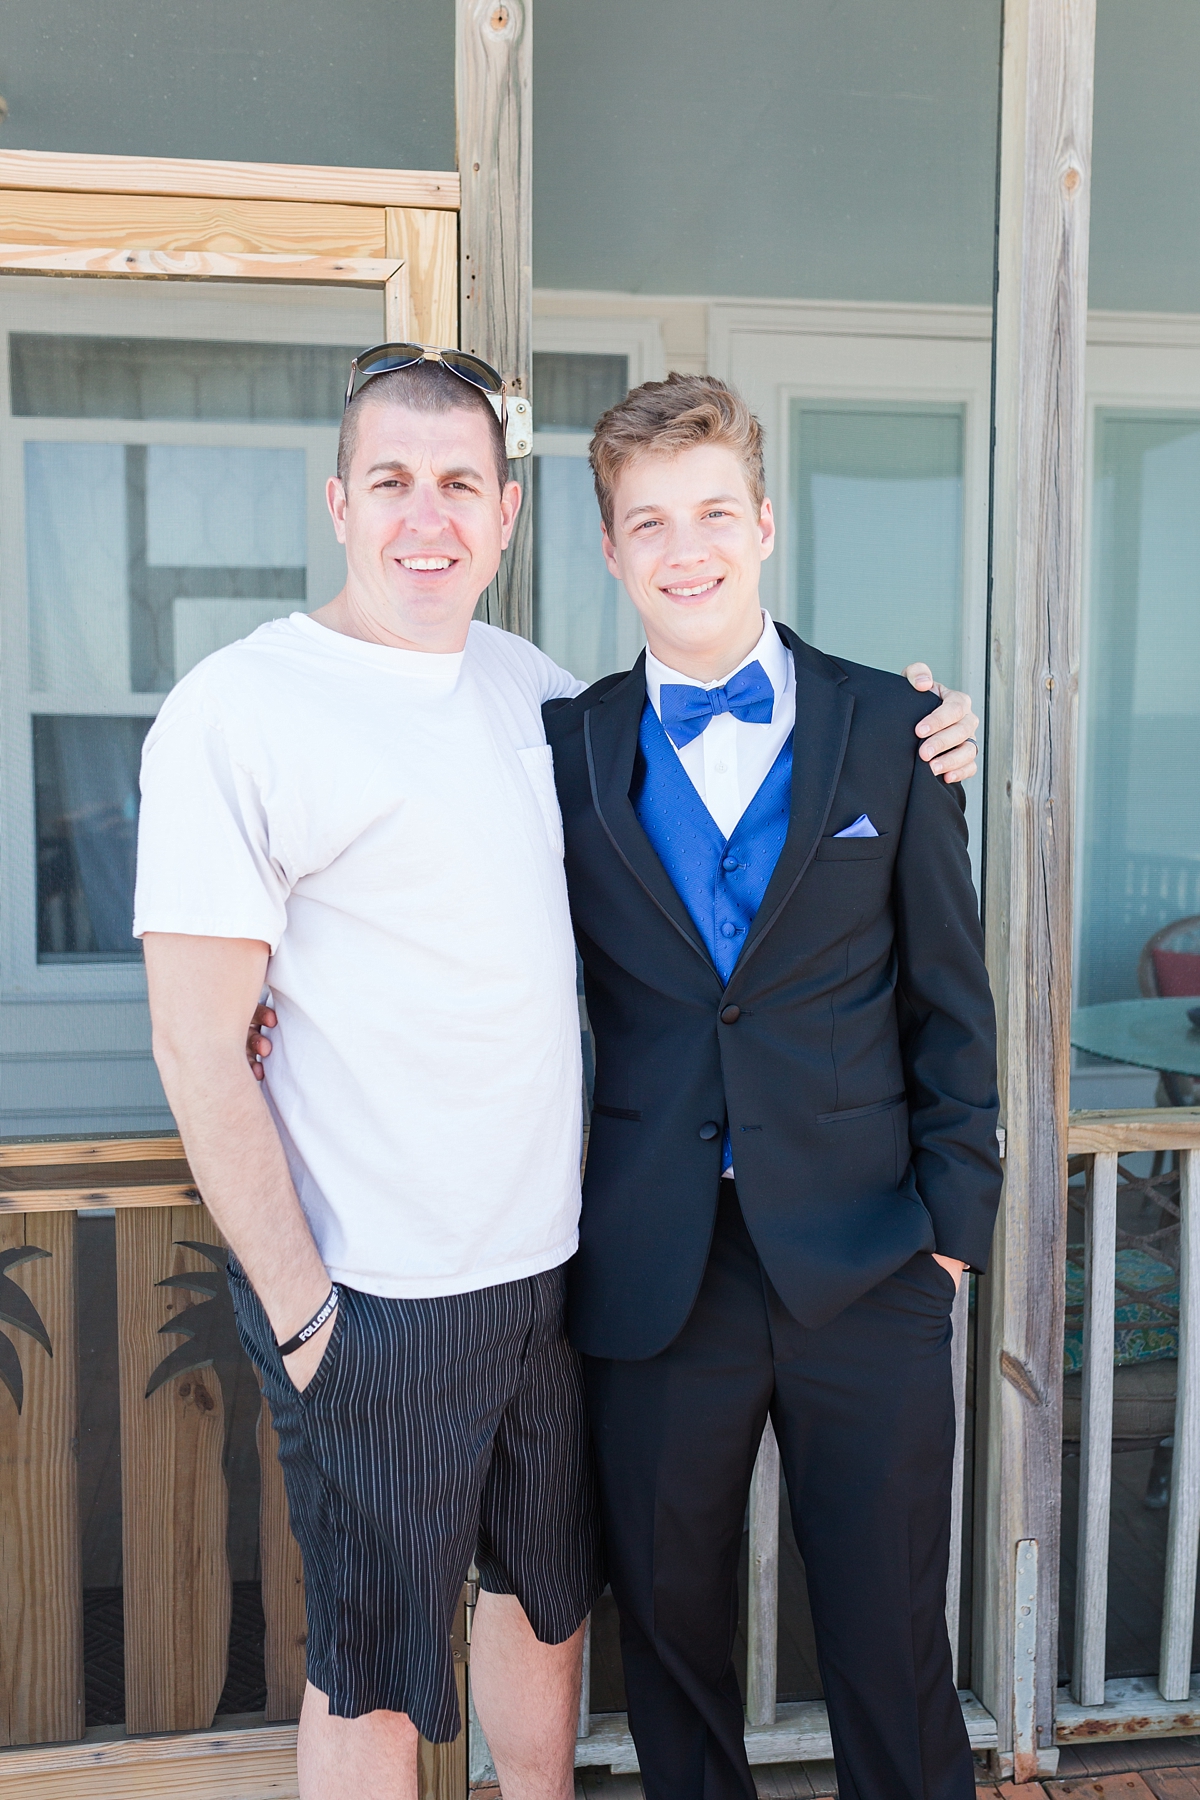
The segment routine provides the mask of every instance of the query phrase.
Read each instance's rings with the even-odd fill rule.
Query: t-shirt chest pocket
[[[519,749],[518,754],[531,786],[554,853],[560,859],[564,852],[564,838],[560,811],[554,779],[552,750],[547,744]]]

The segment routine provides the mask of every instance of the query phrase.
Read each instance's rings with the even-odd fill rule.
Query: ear
[[[506,549],[512,536],[523,498],[523,490],[517,481],[508,481],[502,490],[500,503],[501,521],[501,546]]]
[[[337,476],[329,478],[326,488],[326,501],[333,523],[337,541],[343,545],[346,541],[346,529],[345,518],[347,499],[344,485]]]
[[[765,497],[760,510],[759,523],[762,560],[764,560],[772,554],[776,543],[776,528],[771,501]]]
[[[605,561],[609,571],[616,579],[621,580],[622,575],[616,551],[607,528],[602,521],[601,536],[601,546]]]

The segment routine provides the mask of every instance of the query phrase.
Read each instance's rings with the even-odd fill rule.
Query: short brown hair
[[[726,445],[740,459],[754,506],[760,509],[765,496],[762,426],[738,393],[717,377],[671,373],[664,381],[642,383],[599,419],[588,450],[599,508],[606,529],[612,531],[612,492],[624,468],[638,455],[671,456],[694,446],[707,443]]]
[[[400,405],[428,415],[458,410],[481,412],[488,420],[498,482],[502,493],[510,475],[503,434],[499,419],[480,389],[436,363],[423,363],[404,370],[393,370],[375,377],[358,392],[344,413],[339,436],[336,473],[345,486],[357,444],[359,418],[365,406],[375,404]]]

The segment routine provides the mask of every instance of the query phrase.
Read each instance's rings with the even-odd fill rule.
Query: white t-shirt
[[[134,931],[262,939],[271,947],[268,979],[278,1018],[265,1086],[301,1203],[332,1277],[382,1296],[442,1296],[515,1280],[562,1264],[577,1246],[581,1077],[574,948],[564,880],[562,828],[539,708],[545,699],[577,693],[582,686],[524,639],[473,622],[462,654],[412,653],[348,638],[297,612],[206,658],[171,692],[145,742]]]

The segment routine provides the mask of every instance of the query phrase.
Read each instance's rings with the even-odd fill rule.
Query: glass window
[[[914,408],[835,405],[794,400],[791,409],[792,532],[795,618],[800,634],[834,656],[898,670],[918,653],[946,680],[957,684],[961,669],[963,454],[963,409],[927,410]]]
[[[0,588],[6,651],[0,674],[5,765],[2,868],[4,1084],[0,1099],[0,1133],[21,1134],[169,1128],[170,1118],[150,1054],[140,947],[131,936],[141,746],[165,693],[203,658],[270,619],[332,599],[344,581],[344,559],[325,509],[322,490],[333,466],[349,347],[379,338],[378,295],[318,290],[11,279],[2,283],[8,332],[0,349],[9,370],[10,411],[0,417],[0,471],[8,511],[0,545]]]
[[[1105,410],[1097,417],[1087,715],[1085,808],[1081,838],[1080,940],[1076,1005],[1136,999],[1151,981],[1162,995],[1200,995],[1200,814],[1190,790],[1200,751],[1200,414],[1150,417]],[[1143,951],[1154,934],[1189,917],[1165,943],[1152,945],[1143,967]]]
[[[622,355],[548,352],[534,355],[535,454],[534,459],[534,640],[556,661],[587,683],[632,664],[644,642],[640,621],[619,582],[609,573],[600,548],[601,521],[586,453],[592,430],[600,415],[624,396],[628,387],[628,358]]]
[[[150,719],[60,715],[32,716],[37,850],[37,952],[39,962],[128,959],[140,956],[140,947],[131,934],[140,755]]]

